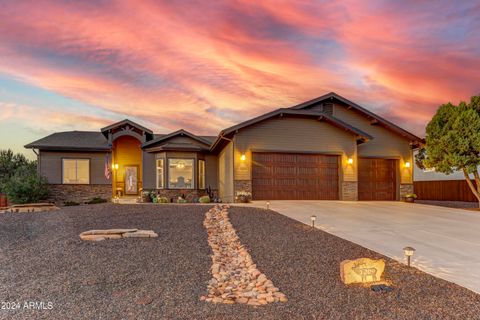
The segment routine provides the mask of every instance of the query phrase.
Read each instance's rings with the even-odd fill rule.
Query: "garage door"
[[[254,200],[337,200],[339,196],[338,179],[338,165],[339,161],[338,156],[330,155],[308,154],[273,153],[253,153],[252,170],[252,196]]]
[[[359,158],[358,177],[358,196],[359,200],[396,200],[396,184],[397,160],[389,159],[381,159]]]

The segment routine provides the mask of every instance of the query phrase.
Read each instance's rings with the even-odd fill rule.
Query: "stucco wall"
[[[41,175],[45,176],[50,184],[62,184],[62,158],[90,159],[90,184],[111,184],[111,180],[107,180],[104,175],[105,163],[105,157],[106,153],[100,152],[64,152],[40,151],[39,162],[39,171]]]
[[[233,165],[234,161],[233,154],[233,143],[229,142],[227,146],[219,153],[218,160],[218,183],[219,197],[225,202],[233,202],[235,197],[234,198],[233,177]]]

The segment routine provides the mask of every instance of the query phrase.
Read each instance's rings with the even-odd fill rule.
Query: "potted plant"
[[[416,198],[417,198],[417,195],[413,193],[405,195],[405,201],[410,203],[414,203]]]
[[[238,191],[236,197],[237,202],[242,203],[246,203],[250,202],[252,196],[250,192],[244,191]]]

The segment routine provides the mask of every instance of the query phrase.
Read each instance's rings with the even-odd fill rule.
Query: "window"
[[[194,189],[194,174],[194,159],[168,159],[168,178],[169,176],[168,187],[171,189]]]
[[[205,161],[203,160],[199,160],[198,163],[198,189],[205,189]]]
[[[156,167],[157,169],[156,174],[157,172],[156,183],[157,189],[163,189],[164,187],[164,159],[157,159],[156,162]]]
[[[62,174],[63,184],[90,184],[90,159],[62,159]]]

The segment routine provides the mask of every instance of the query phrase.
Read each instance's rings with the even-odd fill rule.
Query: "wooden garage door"
[[[396,184],[397,160],[391,159],[381,159],[359,158],[358,175],[358,196],[359,200],[396,200]]]
[[[335,200],[339,198],[338,179],[338,156],[329,155],[307,154],[273,153],[253,153],[252,170],[252,196],[254,200]]]

